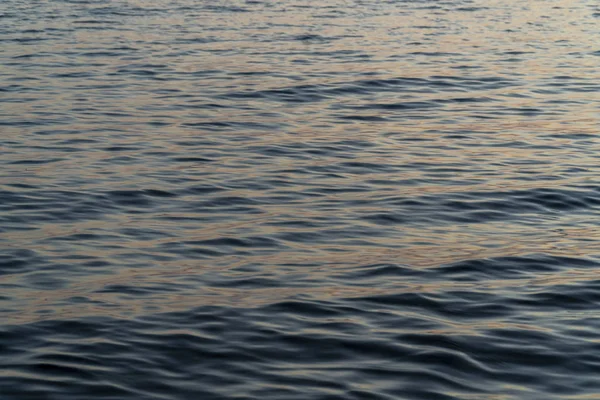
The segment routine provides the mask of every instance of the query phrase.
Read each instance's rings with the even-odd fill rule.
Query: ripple
[[[597,23],[598,7],[586,0],[551,5],[541,0],[519,5],[492,0],[479,5],[460,0],[440,2],[391,1],[274,2],[234,0],[220,4],[208,1],[170,0],[155,2],[68,0],[45,3],[5,0],[0,37],[2,43],[0,225],[0,398],[5,399],[380,399],[576,399],[600,397],[598,244],[600,200],[597,129],[598,47],[591,30]]]

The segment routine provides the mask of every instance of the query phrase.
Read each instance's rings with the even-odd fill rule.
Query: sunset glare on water
[[[1,0],[0,17],[0,400],[599,400],[600,394],[600,2],[589,0],[410,0],[246,0]]]

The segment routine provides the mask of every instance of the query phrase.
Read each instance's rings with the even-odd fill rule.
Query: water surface
[[[7,400],[132,399],[165,400],[212,399],[343,400],[440,399],[600,399],[600,142],[598,134],[600,103],[600,6],[592,0],[472,1],[283,0],[275,1],[141,0],[3,1],[0,6],[0,397]]]

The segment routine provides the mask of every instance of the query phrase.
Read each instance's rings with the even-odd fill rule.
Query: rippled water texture
[[[591,0],[472,1],[286,0],[265,1],[151,0],[3,0],[0,4],[0,399],[5,400],[219,400],[566,399],[600,399],[600,141],[598,137],[600,102],[600,4]]]

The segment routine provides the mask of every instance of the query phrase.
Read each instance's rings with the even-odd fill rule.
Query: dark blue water
[[[472,1],[286,0],[265,1],[151,0],[3,0],[0,4],[0,388],[1,400],[204,400],[221,399],[326,400],[459,399],[482,400],[600,399],[600,6],[593,0]]]

